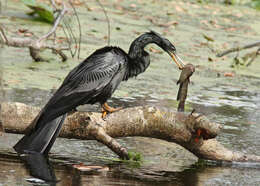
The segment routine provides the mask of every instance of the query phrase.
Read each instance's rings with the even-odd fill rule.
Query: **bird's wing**
[[[108,85],[113,78],[115,74],[119,71],[123,58],[117,55],[111,51],[104,53],[93,54],[80,64],[71,71],[65,79],[63,83],[46,105],[39,119],[44,119],[50,120],[55,118],[65,113],[70,111],[79,105],[84,104],[91,100],[95,96],[101,93],[102,89],[107,85]]]
[[[57,93],[64,92],[66,95],[75,92],[79,92],[83,91],[84,92],[102,87],[111,81],[111,80],[118,71],[119,70],[122,58],[118,57],[118,56],[111,52],[106,52],[108,53],[104,53],[93,55],[92,55],[71,71],[65,79],[63,83],[57,92]]]

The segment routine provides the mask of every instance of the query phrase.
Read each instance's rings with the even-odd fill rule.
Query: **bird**
[[[85,104],[89,104],[100,103],[102,110],[102,118],[105,118],[107,113],[111,113],[121,109],[110,107],[107,102],[122,81],[126,81],[130,78],[135,77],[145,71],[148,67],[150,63],[150,58],[149,54],[145,49],[146,45],[153,43],[169,54],[180,70],[184,65],[182,61],[176,53],[176,47],[167,39],[154,31],[150,31],[144,33],[135,39],[131,44],[128,53],[116,46],[108,46],[98,49],[68,73],[61,85],[43,108],[29,126],[29,132],[15,144],[14,148],[19,154],[30,153],[48,154],[60,131],[63,123],[68,113],[76,109],[77,106]]]

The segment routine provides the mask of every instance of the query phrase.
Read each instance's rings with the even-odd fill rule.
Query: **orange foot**
[[[101,105],[102,109],[102,118],[104,119],[107,115],[109,113],[115,112],[122,109],[122,107],[116,108],[111,107],[106,103],[105,103]]]

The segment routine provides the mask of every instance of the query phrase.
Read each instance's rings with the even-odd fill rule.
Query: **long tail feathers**
[[[37,130],[28,135],[26,135],[20,140],[18,142],[13,148],[19,153],[35,153],[35,152],[44,154],[48,154],[59,133],[61,129],[61,127],[67,115],[68,114],[65,114],[49,122],[44,124],[43,127],[38,128]]]

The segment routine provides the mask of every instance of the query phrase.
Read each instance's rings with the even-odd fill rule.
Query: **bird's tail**
[[[48,154],[55,140],[59,134],[62,125],[67,115],[68,114],[63,114],[65,115],[60,116],[53,120],[46,123],[29,134],[24,136],[22,139],[17,142],[13,148],[19,153],[23,154],[24,153],[35,153]]]

